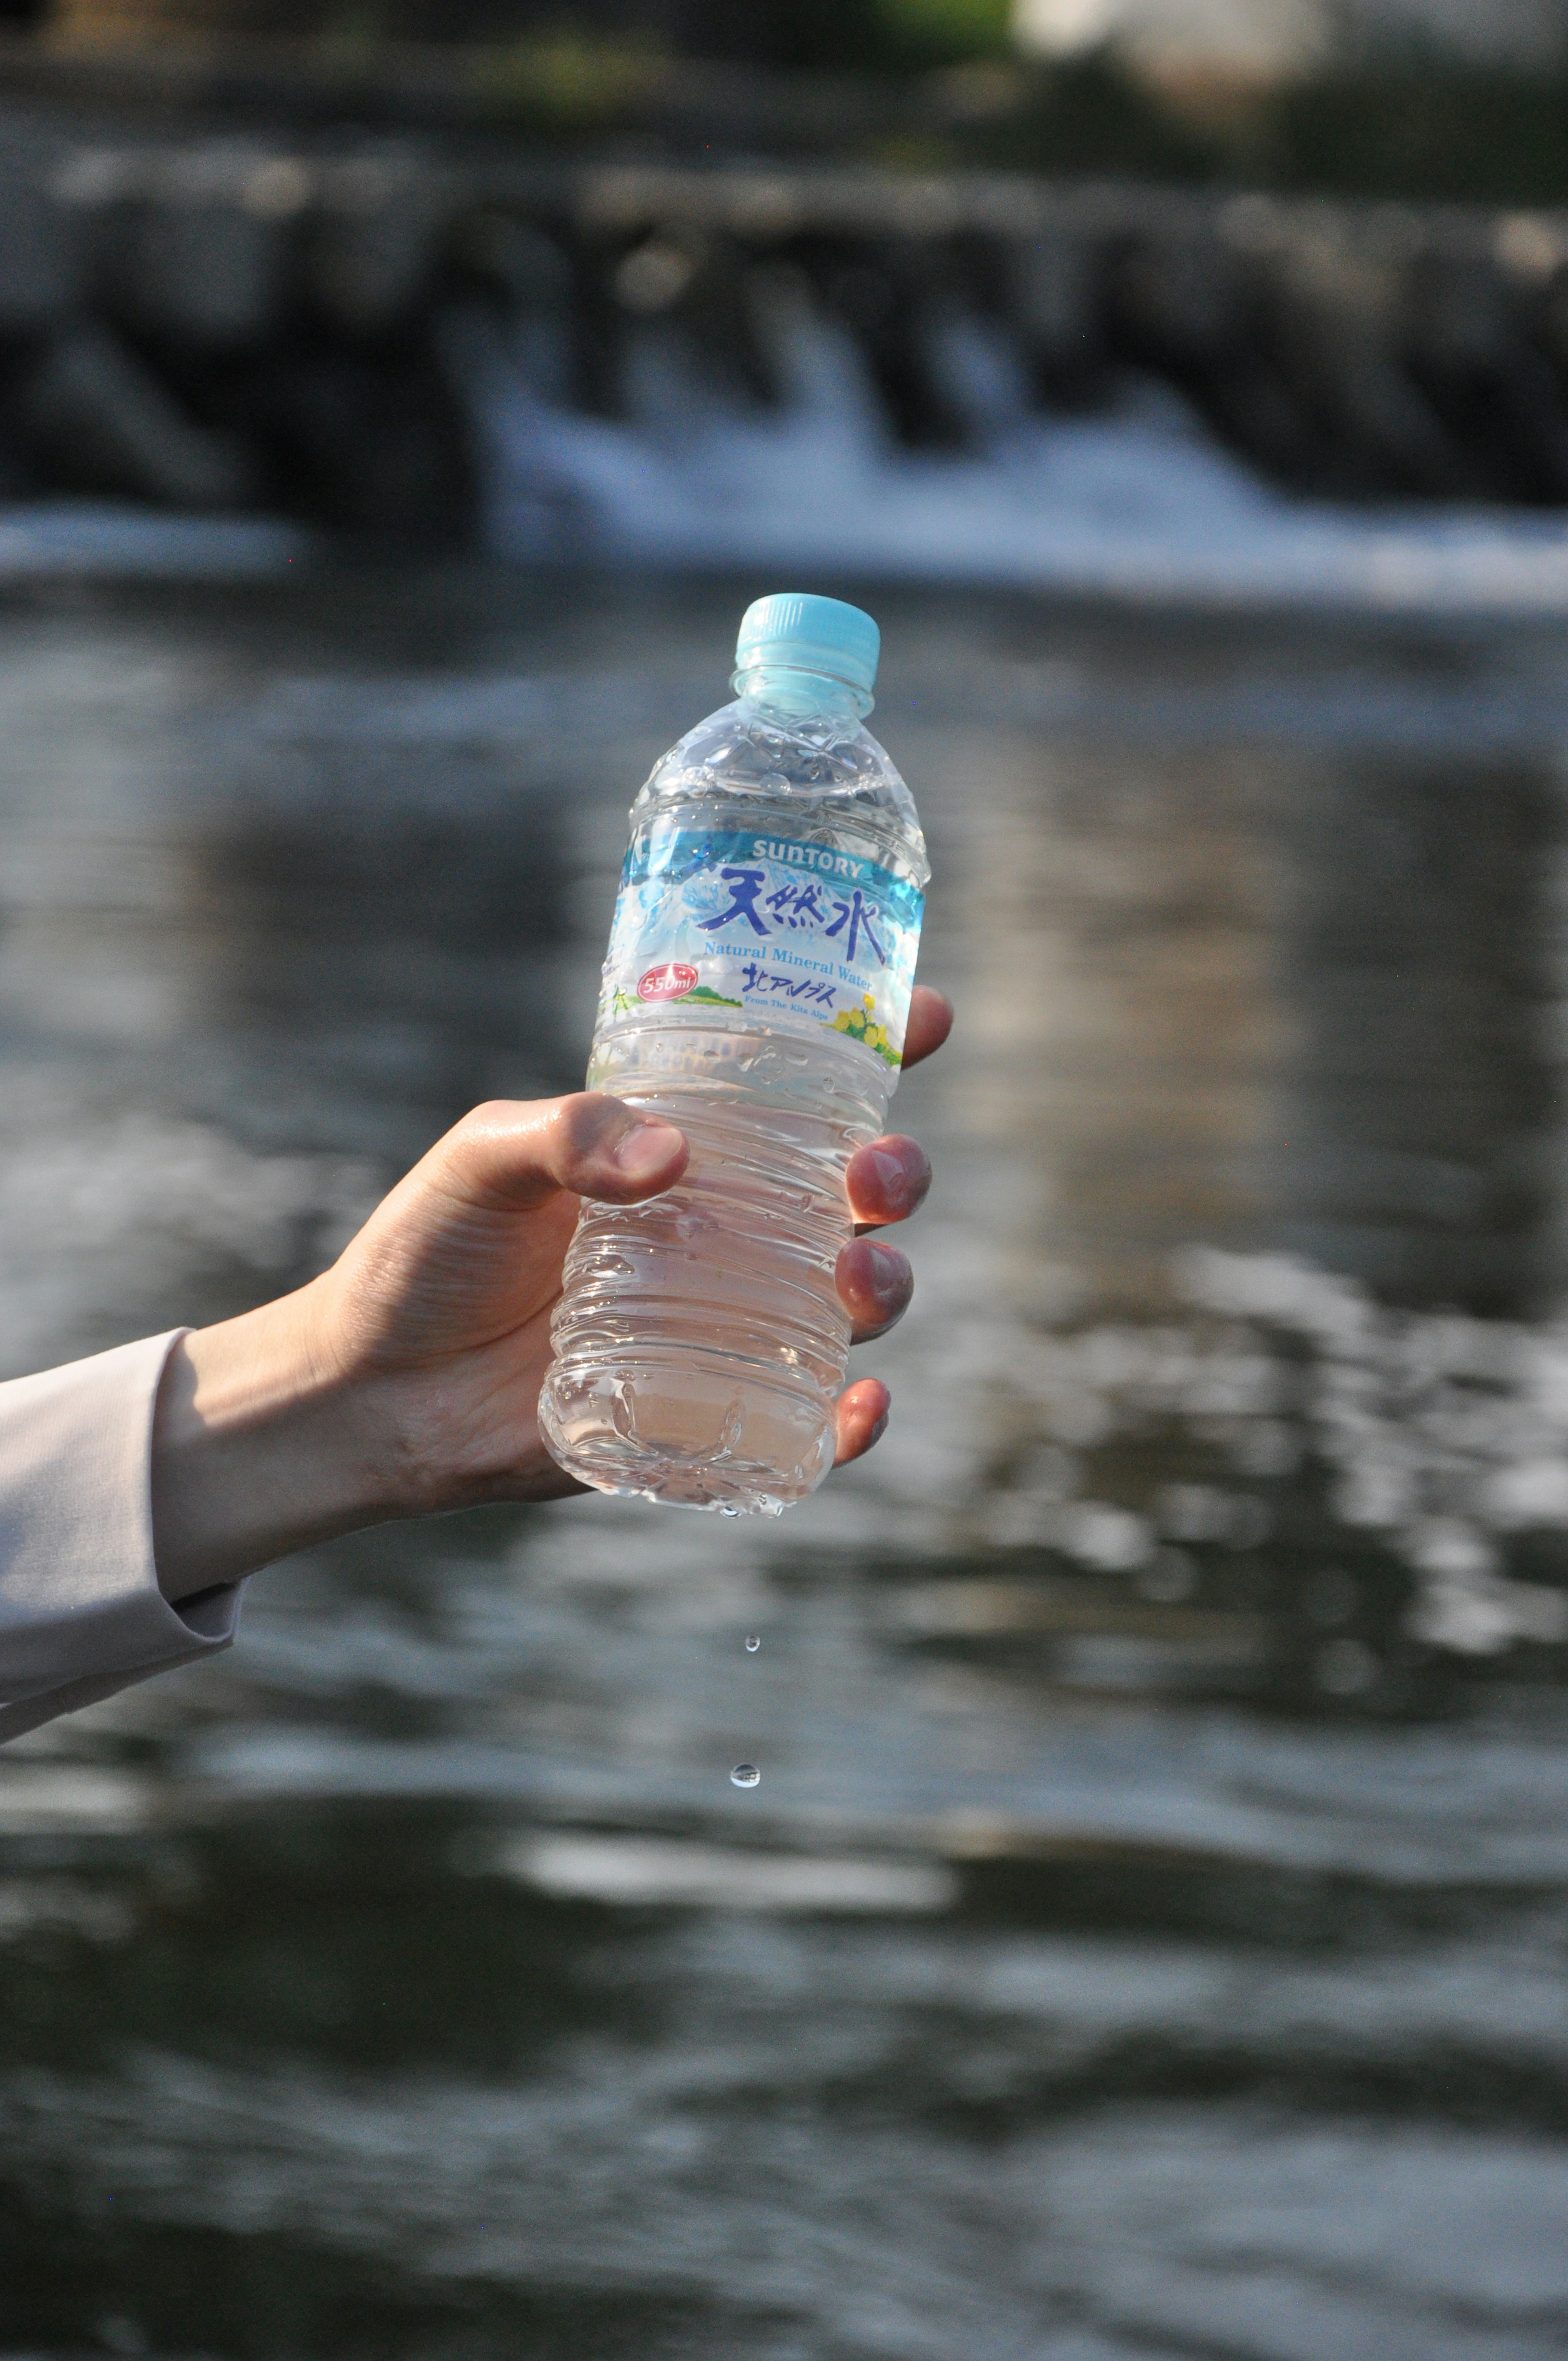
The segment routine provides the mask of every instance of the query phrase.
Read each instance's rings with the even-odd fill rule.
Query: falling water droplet
[[[743,1761],[736,1765],[730,1774],[732,1784],[740,1788],[752,1789],[760,1784],[761,1773],[756,1765]]]
[[[759,1635],[747,1635],[744,1641],[744,1646],[747,1653],[753,1653],[759,1652],[762,1642]]]

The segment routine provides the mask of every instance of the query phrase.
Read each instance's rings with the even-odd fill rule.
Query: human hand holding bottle
[[[380,1521],[495,1501],[546,1499],[577,1488],[546,1453],[536,1424],[540,1389],[551,1355],[549,1323],[582,1194],[629,1204],[655,1196],[680,1178],[687,1153],[680,1132],[602,1094],[577,1093],[560,1100],[482,1106],[445,1136],[384,1201],[330,1270],[291,1296],[181,1339],[171,1353],[159,1396],[153,1442],[153,1521],[160,1587],[172,1601],[236,1577],[308,1543]],[[925,1197],[930,1169],[915,1141],[893,1135],[856,1153],[846,1178],[858,1233],[905,1218]],[[909,1302],[913,1277],[898,1250],[859,1234],[839,1257],[838,1288],[859,1343],[886,1333]],[[878,1379],[850,1384],[838,1400],[838,1465],[870,1450],[886,1424],[890,1396]],[[903,1064],[913,1066],[942,1045],[953,1019],[941,994],[917,987],[910,1009]]]

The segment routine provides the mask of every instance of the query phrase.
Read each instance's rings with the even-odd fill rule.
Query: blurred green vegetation
[[[1043,172],[1101,172],[1185,181],[1241,181],[1292,192],[1548,206],[1568,203],[1568,71],[1524,72],[1428,52],[1332,67],[1270,88],[1162,90],[1104,49],[1021,77],[1013,104],[961,132],[953,160]]]
[[[655,51],[596,41],[566,30],[542,39],[517,43],[497,51],[481,50],[475,55],[475,91],[499,111],[540,132],[570,137],[635,117],[639,106],[656,87],[667,63]]]
[[[1274,85],[1165,84],[1138,71],[1110,46],[1038,65],[1009,53],[1009,0],[781,0],[770,21],[734,46],[784,69],[887,79],[904,93],[890,120],[861,151],[883,162],[927,169],[946,165],[1272,187],[1288,192],[1544,206],[1568,203],[1568,51],[1555,71],[1488,65],[1431,47],[1378,52]],[[632,111],[655,66],[651,52],[565,35],[517,44],[501,73],[520,115],[568,130]]]
[[[919,70],[1006,55],[1010,46],[1011,0],[869,0],[873,28],[891,66]]]
[[[999,68],[999,81],[975,121],[944,126],[940,146],[906,129],[887,148],[924,162],[947,159],[1038,170],[1123,174],[1191,181],[1245,181],[1293,191],[1541,204],[1568,203],[1568,5],[1564,9],[1563,63],[1554,71],[1481,61],[1427,39],[1362,49],[1304,77],[1270,87],[1165,85],[1139,72],[1110,46],[1036,66],[1009,57],[1009,0],[782,0],[773,18],[773,62],[818,71],[874,72],[902,78],[981,62]]]
[[[900,77],[976,60],[1007,56],[1010,47],[1011,0],[748,0],[743,13],[729,0],[698,0],[690,16],[687,44],[696,54],[721,55],[795,71],[872,73]]]
[[[1005,56],[1010,49],[1011,0],[672,0],[664,9],[613,0],[337,0],[313,15],[315,38],[329,44],[373,45],[406,41],[466,46],[525,57],[532,52],[716,57],[795,71],[868,72],[899,77],[975,60]],[[269,29],[294,30],[302,0],[251,0],[250,16],[276,19]]]
[[[1261,128],[1274,179],[1289,188],[1437,199],[1466,199],[1546,206],[1568,201],[1568,65],[1548,74],[1486,69],[1439,55],[1402,60],[1398,58],[1321,73],[1275,93]]]
[[[468,49],[476,91],[516,126],[558,141],[635,129],[678,82],[685,56],[834,78],[862,92],[837,109],[801,101],[799,131],[790,131],[788,91],[752,121],[740,100],[733,124],[717,119],[702,146],[745,152],[775,137],[789,154],[817,149],[912,169],[973,167],[1272,187],[1288,192],[1543,206],[1568,204],[1568,0],[1562,0],[1563,52],[1552,70],[1488,62],[1426,40],[1348,50],[1310,75],[1279,82],[1166,82],[1139,71],[1112,45],[1044,63],[1022,60],[1010,47],[1011,0],[669,0],[667,10],[609,0],[341,0],[321,11],[314,38],[323,54],[369,70],[389,43],[434,41]],[[301,0],[275,0],[280,24]]]
[[[1174,102],[1126,67],[1111,49],[1080,53],[1050,67],[1020,71],[1006,107],[999,95],[958,134],[958,161],[1004,169],[1201,181],[1234,175],[1245,147],[1256,144],[1255,126],[1228,108],[1219,121]]]

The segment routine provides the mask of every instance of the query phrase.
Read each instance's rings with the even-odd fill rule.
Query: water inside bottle
[[[728,1513],[776,1513],[813,1491],[831,1466],[850,1325],[834,1282],[838,1255],[853,1232],[843,1178],[851,1153],[882,1132],[897,1075],[927,868],[914,803],[889,758],[862,725],[870,692],[817,671],[773,665],[737,677],[742,696],[689,733],[655,769],[636,804],[587,1082],[679,1126],[691,1148],[687,1170],[675,1188],[639,1207],[584,1203],[552,1330],[556,1356],[541,1400],[541,1432],[562,1466],[594,1488]],[[793,600],[792,609],[849,617],[876,643],[870,620],[828,600]]]

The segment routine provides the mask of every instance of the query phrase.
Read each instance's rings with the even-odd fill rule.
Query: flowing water
[[[604,1499],[379,1531],[258,1577],[236,1651],[37,1733],[0,1757],[0,2352],[298,2361],[691,2356],[716,2361],[1543,2361],[1568,2344],[1568,1153],[1560,1072],[1568,1049],[1568,645],[1560,628],[1215,621],[843,581],[884,625],[881,730],[918,796],[936,869],[922,970],[960,1003],[953,1047],[902,1085],[897,1117],[933,1148],[938,1180],[910,1235],[919,1293],[895,1337],[858,1357],[893,1386],[895,1421],[875,1455],[765,1532]],[[0,616],[0,1047],[5,1086],[0,1354],[12,1371],[246,1303],[322,1264],[390,1177],[475,1099],[571,1087],[582,1070],[630,797],[655,753],[722,695],[727,629],[757,582],[302,575],[244,587],[18,590]]]
[[[1468,616],[1568,613],[1568,536],[1562,515],[1462,503],[1335,504],[1281,493],[1217,446],[1170,387],[1129,378],[1108,412],[1076,418],[1040,414],[1022,354],[994,325],[970,314],[927,324],[926,363],[967,444],[962,452],[913,451],[898,444],[860,347],[787,269],[753,288],[778,399],[764,406],[741,394],[710,349],[666,321],[647,321],[628,335],[622,417],[587,416],[568,406],[569,345],[535,319],[509,336],[475,316],[450,321],[448,361],[468,390],[489,539],[498,551],[532,559],[596,551],[603,560],[663,567],[732,566],[793,580],[871,565],[882,578],[1010,585],[1159,606],[1273,604]],[[56,563],[82,539],[66,520],[23,536],[32,564]]]

